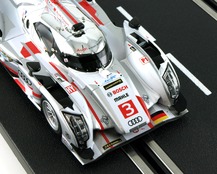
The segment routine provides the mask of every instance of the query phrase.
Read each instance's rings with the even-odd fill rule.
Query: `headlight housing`
[[[88,127],[83,117],[83,115],[79,115],[67,113],[64,113],[64,115],[70,127],[75,135],[76,138],[79,145],[79,148],[86,148],[86,143],[89,138]]]
[[[172,99],[176,99],[178,97],[180,89],[180,85],[178,80],[170,64],[168,64],[166,69],[162,77],[164,80],[168,88],[170,95],[170,96]]]

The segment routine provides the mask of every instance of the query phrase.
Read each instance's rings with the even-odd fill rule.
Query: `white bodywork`
[[[0,13],[0,28],[1,32],[0,43],[0,61],[9,71],[15,81],[38,109],[42,111],[42,102],[45,98],[52,106],[58,118],[61,130],[62,141],[81,163],[85,164],[93,161],[112,149],[135,137],[140,135],[167,121],[178,118],[187,112],[185,105],[180,111],[176,106],[179,102],[179,92],[180,86],[178,78],[166,54],[154,43],[155,39],[142,27],[136,24],[132,27],[133,21],[123,21],[123,28],[116,27],[94,0],[90,1],[82,0],[31,0],[11,0],[5,1],[1,0]],[[94,71],[77,66],[69,66],[68,62],[76,58],[82,55],[94,55],[100,52],[107,44],[110,49],[112,56],[108,63]],[[79,129],[73,127],[72,120],[79,115]],[[33,65],[28,62],[33,62],[34,66],[39,66],[38,70],[30,70]],[[119,8],[122,13],[131,20],[131,17]],[[86,61],[87,66],[92,63]],[[81,27],[76,30],[72,27]],[[76,133],[83,134],[77,137]]]

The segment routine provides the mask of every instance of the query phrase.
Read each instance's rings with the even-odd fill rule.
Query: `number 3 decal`
[[[126,102],[119,105],[118,106],[120,110],[124,117],[125,118],[131,117],[132,116],[138,113],[138,111],[134,104],[132,100],[130,100]]]

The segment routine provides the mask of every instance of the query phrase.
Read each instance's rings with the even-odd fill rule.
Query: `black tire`
[[[52,106],[48,100],[44,99],[41,104],[42,111],[48,123],[52,129],[56,134],[61,135],[61,126],[59,120],[55,111]]]

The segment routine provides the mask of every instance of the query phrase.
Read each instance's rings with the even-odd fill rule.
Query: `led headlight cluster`
[[[80,146],[80,148],[84,147],[85,149],[86,142],[89,138],[88,129],[87,125],[82,115],[77,115],[66,113],[64,113],[64,115],[70,127],[74,133],[78,142],[78,143]]]
[[[168,87],[169,93],[170,91],[170,96],[172,99],[176,99],[177,98],[179,94],[180,86],[179,82],[174,72],[173,71],[173,70],[169,64],[168,64],[166,69],[162,77],[167,85]]]

